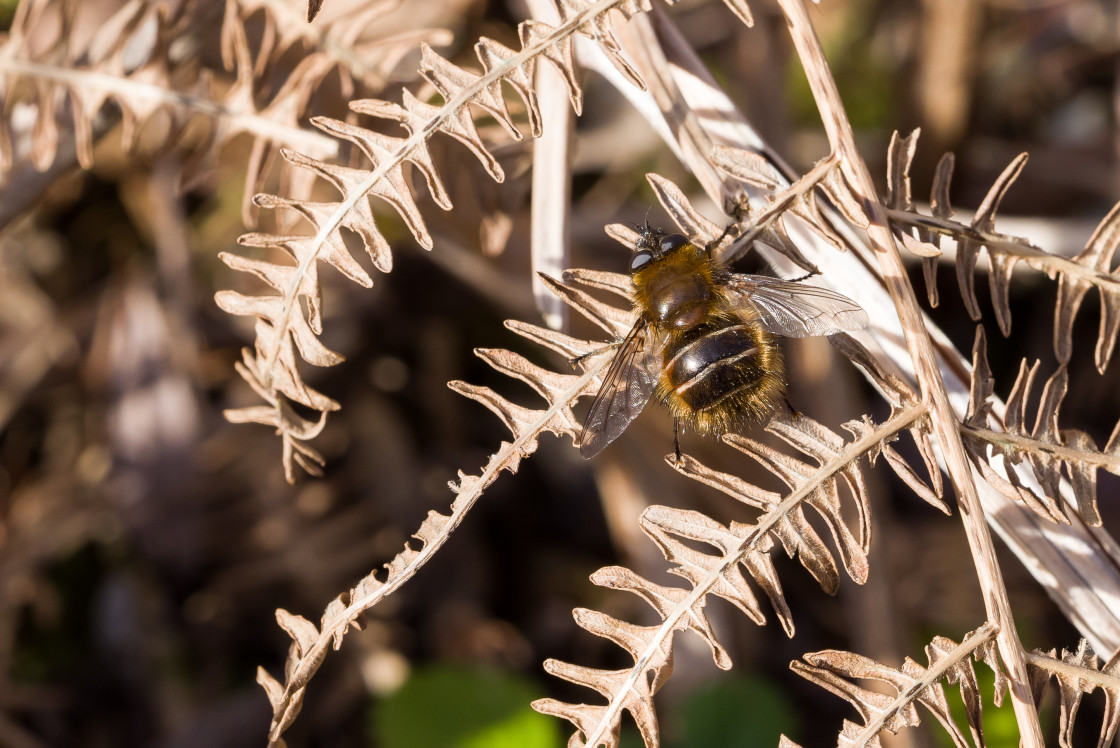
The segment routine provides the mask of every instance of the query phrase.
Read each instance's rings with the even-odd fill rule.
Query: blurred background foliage
[[[184,192],[177,187],[186,162],[204,143],[189,133],[170,143],[157,122],[146,124],[137,149],[122,149],[119,110],[110,103],[99,116],[93,169],[81,171],[65,153],[38,179],[17,161],[0,189],[5,234],[0,245],[0,746],[263,746],[270,709],[253,676],[259,664],[278,674],[288,641],[273,619],[277,606],[315,618],[332,597],[397,552],[430,508],[445,509],[457,469],[475,470],[506,436],[496,418],[445,388],[451,378],[488,385],[508,394],[514,386],[472,357],[473,347],[510,347],[556,367],[500,326],[505,317],[537,321],[528,286],[528,141],[496,149],[510,178],[496,186],[458,145],[436,139],[436,157],[457,208],[449,214],[424,206],[437,243],[431,256],[416,250],[394,213],[378,216],[394,244],[395,270],[368,291],[325,273],[325,343],[349,358],[341,367],[306,372],[311,385],[343,403],[317,444],[327,457],[326,478],[285,484],[276,439],[265,428],[228,425],[220,411],[252,400],[232,371],[252,324],[220,313],[211,299],[218,288],[260,289],[216,260],[245,229],[241,215],[250,142],[243,136],[224,144],[213,170]],[[567,728],[528,710],[533,697],[586,698],[583,692],[542,676],[546,656],[601,667],[623,667],[621,651],[575,627],[569,611],[581,605],[642,622],[640,603],[590,586],[586,577],[602,564],[621,563],[667,584],[663,560],[636,529],[636,516],[649,501],[734,511],[660,464],[672,445],[669,420],[653,408],[598,461],[587,465],[567,443],[547,440],[516,476],[503,476],[439,556],[328,657],[287,740],[294,746],[560,746]],[[1115,4],[1083,0],[832,0],[812,9],[868,160],[880,175],[891,130],[924,129],[913,181],[920,196],[943,149],[957,152],[954,203],[972,208],[1013,155],[1030,150],[1031,162],[1006,201],[1004,230],[1072,255],[1118,197],[1116,103],[1120,18]],[[775,744],[780,732],[813,746],[833,741],[847,707],[790,674],[787,662],[817,648],[849,648],[894,665],[920,653],[932,632],[959,638],[984,617],[958,520],[936,515],[880,471],[869,473],[876,512],[871,582],[825,598],[797,563],[777,561],[799,631],[792,643],[772,626],[757,630],[723,602],[712,603],[712,618],[737,665],[730,675],[717,672],[701,642],[685,641],[660,703],[666,746],[684,748]],[[670,14],[767,140],[800,169],[825,154],[816,114],[774,6],[758,0],[754,30],[739,26],[719,2],[685,0]],[[653,170],[687,186],[688,175],[616,92],[589,75],[573,167],[573,265],[622,270],[625,255],[601,230],[607,221],[640,220],[654,202],[642,175]],[[789,345],[792,403],[830,425],[883,408],[849,368],[834,369],[819,340]],[[1005,395],[1020,356],[1039,357],[1050,374],[1052,284],[1024,272],[1013,285],[1015,343],[990,340],[997,385]],[[1075,354],[1066,419],[1103,443],[1120,409],[1115,372],[1097,376],[1090,362],[1096,315],[1090,311],[1075,328],[1088,339]],[[441,49],[465,65],[480,34],[512,43],[521,6],[470,0],[424,0],[424,23],[449,28],[455,41]],[[1078,635],[1008,555],[1004,568],[1027,646],[1074,646]],[[193,64],[232,85],[218,57],[219,0],[170,4],[209,23],[182,30]],[[966,351],[974,331],[956,292],[951,263],[943,263],[938,321]],[[418,55],[413,50],[390,69],[381,88],[359,83],[354,95],[399,99],[399,86],[414,84]],[[308,113],[345,116],[345,86],[333,72],[315,88]],[[254,85],[261,104],[308,52],[298,41]],[[685,441],[707,463],[767,481],[712,443]],[[1117,527],[1116,484],[1105,474],[1101,490],[1106,526]],[[406,1],[376,33],[410,28],[417,4]],[[103,22],[124,0],[86,2],[83,23]],[[991,745],[1009,729],[1003,711],[984,710]],[[891,746],[937,745],[936,730],[912,730]],[[259,10],[246,18],[250,49],[261,43]],[[0,14],[10,23],[15,3],[4,2]],[[1103,709],[1094,695],[1082,711]]]

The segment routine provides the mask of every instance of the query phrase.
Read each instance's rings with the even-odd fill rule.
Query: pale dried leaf
[[[887,174],[887,195],[885,203],[888,207],[909,211],[913,209],[909,171],[916,151],[919,130],[915,130],[908,137],[900,138],[897,131],[893,132],[888,149]]]

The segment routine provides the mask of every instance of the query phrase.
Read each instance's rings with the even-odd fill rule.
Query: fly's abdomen
[[[745,422],[760,421],[769,415],[784,391],[780,351],[775,339],[756,325],[725,323],[721,324],[705,324],[674,337],[666,347],[658,394],[682,424],[705,434],[723,433]]]

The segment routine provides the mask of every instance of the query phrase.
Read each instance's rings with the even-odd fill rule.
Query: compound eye
[[[630,265],[630,271],[635,272],[637,271],[648,263],[653,259],[653,253],[647,249],[643,249],[634,253],[631,258]]]
[[[688,238],[681,234],[669,234],[662,239],[660,245],[660,249],[662,253],[667,253],[680,248],[689,243]]]

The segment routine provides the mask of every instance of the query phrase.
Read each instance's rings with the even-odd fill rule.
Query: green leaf
[[[373,714],[372,729],[375,744],[384,748],[558,748],[563,744],[557,721],[533,711],[528,704],[541,694],[532,681],[496,671],[437,665],[416,670],[400,689],[377,704]]]
[[[741,748],[745,746],[773,746],[778,744],[779,736],[783,733],[795,739],[799,720],[792,706],[773,682],[761,678],[745,676],[728,678],[692,694],[680,709],[680,739],[672,741],[675,748]]]

